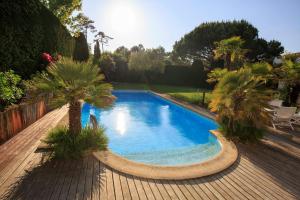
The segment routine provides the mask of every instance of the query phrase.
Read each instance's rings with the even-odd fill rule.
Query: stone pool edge
[[[181,180],[188,179],[197,178],[214,174],[222,171],[226,169],[232,165],[236,160],[238,156],[238,152],[236,147],[233,142],[227,140],[223,137],[219,131],[214,130],[210,132],[215,135],[218,139],[222,146],[222,150],[216,156],[209,160],[199,163],[189,165],[173,166],[161,166],[145,164],[132,161],[118,155],[114,153],[109,150],[105,151],[98,151],[93,153],[94,156],[103,163],[116,170],[121,172],[143,178],[157,179],[176,180]]]
[[[218,154],[212,158],[206,161],[199,163],[187,165],[175,166],[161,166],[145,164],[132,161],[118,155],[109,150],[105,151],[98,151],[93,153],[94,156],[103,163],[116,170],[121,172],[143,178],[173,180],[181,180],[188,179],[197,178],[210,175],[215,174],[224,170],[231,166],[236,160],[238,156],[238,152],[236,147],[234,143],[226,139],[220,132],[216,130],[209,131],[216,136],[220,143],[222,148]],[[196,108],[191,109],[191,106],[187,106],[187,104],[179,102],[166,96],[150,91],[151,92],[163,98],[170,100],[174,103],[210,118],[212,119],[215,117],[208,113],[204,114],[205,111],[199,111],[194,109]]]

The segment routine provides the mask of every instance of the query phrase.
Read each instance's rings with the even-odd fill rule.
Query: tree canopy
[[[153,71],[162,72],[164,71],[165,61],[165,51],[163,47],[158,47],[158,48],[142,50],[139,48],[141,50],[136,51],[138,49],[134,49],[136,47],[133,47],[133,50],[130,55],[129,64],[128,62],[129,69],[137,71]]]
[[[49,10],[53,12],[53,14],[57,16],[64,25],[70,24],[71,20],[71,16],[74,10],[80,10],[82,5],[82,0],[40,0]]]
[[[246,56],[250,60],[256,61],[260,59],[263,60],[272,57],[280,55],[284,50],[280,42],[273,40],[269,42],[263,39],[258,37],[258,29],[246,21],[244,19],[240,21],[214,22],[204,23],[200,25],[190,32],[185,35],[178,41],[176,41],[173,47],[173,57],[176,57],[179,61],[192,62],[195,60],[199,59],[205,62],[210,62],[213,58],[213,50],[215,47],[215,42],[218,42],[224,39],[230,38],[235,36],[239,36],[242,40],[246,41],[244,45],[246,49],[250,49]]]

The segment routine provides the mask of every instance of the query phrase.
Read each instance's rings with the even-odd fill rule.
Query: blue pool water
[[[117,98],[113,107],[106,109],[100,109],[85,103],[82,108],[82,123],[85,127],[89,122],[89,115],[94,114],[100,124],[106,128],[106,133],[109,139],[109,147],[113,152],[131,160],[148,164],[163,165],[183,165],[201,162],[209,159],[218,154],[221,149],[220,144],[215,136],[209,133],[209,131],[217,128],[216,123],[212,120],[202,116],[147,91],[129,91],[120,90],[112,92]]]

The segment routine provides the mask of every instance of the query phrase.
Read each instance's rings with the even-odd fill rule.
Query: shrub
[[[7,106],[17,102],[22,96],[23,95],[23,91],[20,87],[21,78],[17,75],[11,70],[10,70],[6,72],[0,72],[0,111],[1,111]]]
[[[220,126],[220,128],[226,136],[233,138],[237,138],[242,141],[254,141],[262,137],[264,129],[264,125],[269,121],[269,116],[265,109],[269,107],[268,102],[272,97],[273,93],[265,87],[265,78],[261,75],[253,73],[250,67],[240,68],[238,71],[231,71],[225,74],[220,80],[213,91],[210,105],[211,111],[218,113],[216,119]],[[262,63],[262,65],[267,66]]]
[[[46,143],[53,147],[54,153],[54,157],[59,158],[78,158],[83,155],[84,152],[90,150],[104,150],[107,148],[108,140],[104,132],[104,128],[99,128],[95,130],[90,127],[83,128],[78,135],[74,135],[69,133],[69,129],[65,126],[59,126],[51,130],[49,134],[45,140]]]

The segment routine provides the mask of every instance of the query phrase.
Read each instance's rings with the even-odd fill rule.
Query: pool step
[[[203,145],[196,145],[198,146],[184,148],[167,150],[163,151],[159,151],[145,152],[121,155],[130,160],[131,160],[144,163],[158,165],[184,165],[191,164],[207,160],[213,157],[219,152],[221,147],[219,145],[211,143]]]

